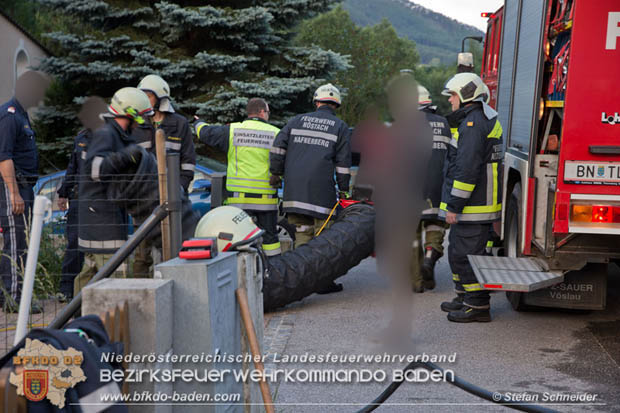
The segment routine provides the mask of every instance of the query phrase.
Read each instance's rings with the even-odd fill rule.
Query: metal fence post
[[[169,226],[170,234],[169,238],[170,242],[170,258],[177,257],[182,245],[182,222],[181,205],[180,192],[181,188],[180,181],[180,155],[177,153],[167,154],[166,163],[167,161],[167,184],[169,212]]]

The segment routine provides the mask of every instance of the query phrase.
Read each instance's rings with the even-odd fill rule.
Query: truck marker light
[[[481,15],[481,17],[486,18],[493,18],[495,17],[493,13],[489,12],[482,12]]]
[[[571,221],[576,222],[591,222],[592,216],[592,206],[586,205],[572,205],[571,212]]]
[[[571,215],[570,219],[572,222],[593,223],[620,223],[620,206],[602,205],[571,205]]]

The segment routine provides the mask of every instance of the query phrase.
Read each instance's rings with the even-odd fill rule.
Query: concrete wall
[[[40,62],[42,58],[47,57],[47,53],[21,30],[10,21],[0,14],[0,104],[4,103],[13,96],[15,83],[18,76],[30,66],[37,66]]]

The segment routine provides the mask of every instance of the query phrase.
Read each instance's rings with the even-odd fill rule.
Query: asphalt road
[[[620,411],[620,271],[614,265],[610,271],[607,310],[585,313],[574,313],[555,311],[518,313],[512,310],[503,293],[494,294],[491,301],[493,322],[489,323],[455,324],[447,321],[446,316],[439,308],[440,302],[453,298],[451,275],[445,256],[437,266],[438,286],[434,291],[414,295],[413,337],[407,345],[410,354],[447,355],[456,353],[456,362],[437,363],[471,383],[496,392],[511,393],[513,400],[522,397],[560,412],[607,411]],[[314,295],[270,315],[287,320],[289,326],[283,330],[278,357],[293,355],[359,354],[366,355],[384,354],[385,349],[376,341],[389,318],[386,306],[390,300],[389,288],[385,279],[377,274],[374,259],[367,259],[339,280],[345,287],[344,292],[328,295]],[[304,375],[296,377],[297,382],[281,379],[272,387],[278,412],[354,412],[373,399],[389,384],[389,380],[364,383],[346,382],[304,383]],[[377,412],[465,412],[510,411],[507,407],[494,405],[443,382],[413,382],[403,384]],[[269,366],[280,369],[366,369],[386,371],[388,377],[407,363],[287,363],[282,361]],[[557,401],[552,405],[550,399],[569,396],[587,398],[591,401]]]

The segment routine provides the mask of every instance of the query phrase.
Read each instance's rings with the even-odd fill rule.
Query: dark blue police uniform
[[[66,231],[67,245],[62,265],[62,275],[60,283],[60,292],[68,298],[72,298],[74,286],[74,279],[81,270],[84,262],[84,253],[78,249],[79,226],[78,203],[78,188],[86,158],[88,144],[91,138],[91,130],[85,129],[79,132],[74,142],[74,147],[66,172],[63,182],[57,192],[59,197],[69,199],[69,205],[67,216]]]
[[[2,256],[0,260],[0,272],[5,289],[13,299],[18,300],[21,293],[21,276],[22,270],[25,266],[27,246],[26,239],[26,222],[29,222],[34,197],[33,187],[38,177],[38,156],[34,133],[31,127],[27,112],[14,97],[0,107],[0,161],[13,160],[19,192],[25,203],[24,214],[14,215],[12,211],[9,189],[0,176],[0,225],[2,229],[4,243]],[[0,300],[4,300],[4,294],[0,294]]]

